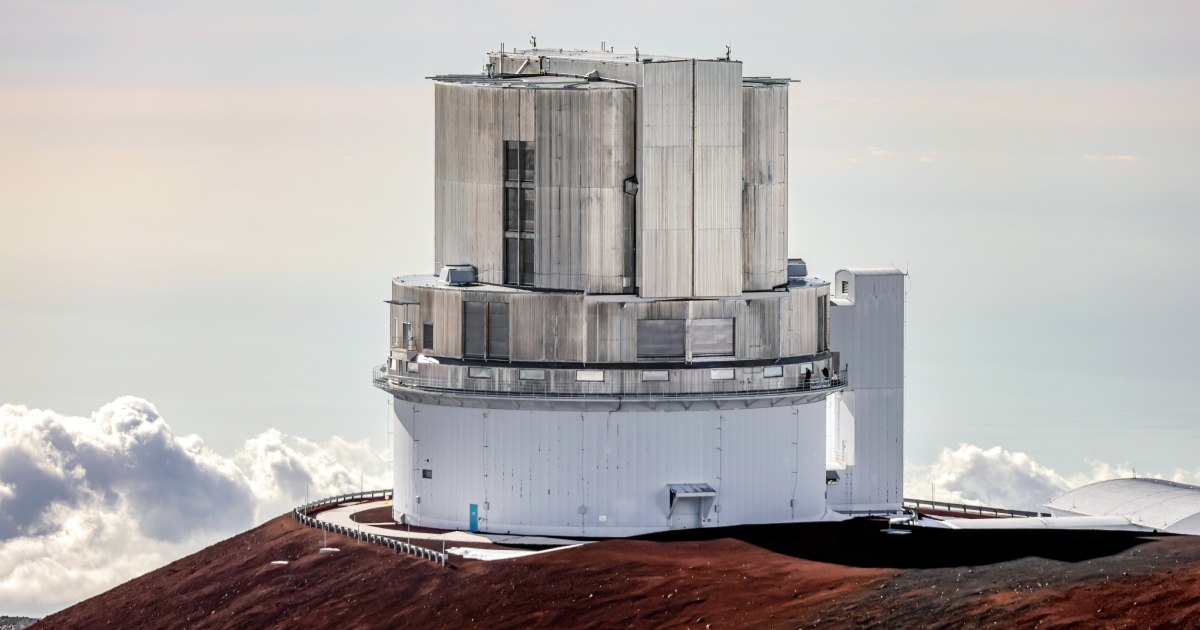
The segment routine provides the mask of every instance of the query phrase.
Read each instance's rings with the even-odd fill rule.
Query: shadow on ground
[[[913,527],[907,535],[888,535],[886,520],[859,518],[840,522],[769,524],[668,531],[641,536],[636,539],[661,542],[709,540],[731,538],[778,553],[809,560],[859,567],[884,568],[931,568],[993,564],[1029,557],[1038,557],[1068,562],[1079,562],[1113,555],[1151,540],[1154,536],[1135,532],[1068,530],[956,530]]]

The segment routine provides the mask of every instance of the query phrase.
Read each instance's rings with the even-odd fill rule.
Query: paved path
[[[430,540],[455,542],[492,543],[492,540],[484,536],[467,532],[451,531],[438,533],[422,532],[409,532],[377,526],[388,523],[360,523],[353,520],[350,515],[362,511],[382,507],[390,507],[391,500],[346,504],[339,507],[321,512],[315,515],[316,520],[323,521],[372,534],[405,540]]]
[[[558,538],[474,533],[458,531],[433,532],[409,532],[379,526],[392,524],[391,522],[375,523],[359,523],[351,518],[352,514],[371,509],[391,506],[391,500],[352,503],[318,513],[313,517],[318,520],[376,535],[405,540],[444,541],[448,546],[447,552],[467,558],[482,560],[496,560],[520,557],[580,545],[580,541]],[[530,551],[515,549],[483,549],[450,547],[449,543],[492,543],[504,545],[563,545],[552,549],[541,551]]]

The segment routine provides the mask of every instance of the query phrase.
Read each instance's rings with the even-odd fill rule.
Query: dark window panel
[[[828,299],[825,297],[818,297],[817,306],[817,318],[818,328],[817,337],[818,351],[823,351],[828,349],[828,318],[829,314]]]
[[[482,358],[486,356],[487,312],[487,304],[483,302],[463,302],[463,353],[465,357]]]
[[[505,188],[505,230],[517,231],[521,229],[520,218],[520,196],[522,191],[516,188]]]
[[[507,284],[518,284],[520,280],[519,271],[519,239],[514,237],[505,238],[504,282]]]
[[[692,356],[734,356],[734,321],[731,317],[723,319],[696,319],[692,321],[691,332]]]
[[[681,358],[685,356],[685,320],[639,320],[637,326],[637,354],[639,358]]]
[[[520,268],[521,284],[530,285],[534,284],[535,280],[534,275],[535,245],[536,241],[532,239],[520,239]]]
[[[531,141],[525,142],[524,140],[521,144],[522,181],[534,181],[536,157],[535,143]]]
[[[423,350],[433,350],[434,346],[434,324],[431,322],[426,322],[423,324],[422,343]]]
[[[521,165],[519,151],[519,143],[516,141],[504,141],[505,159],[505,179],[517,182],[520,178],[520,167]]]
[[[520,190],[521,198],[521,223],[520,230],[528,232],[533,232],[535,227],[536,212],[535,197],[535,190],[526,188]]]
[[[489,303],[489,314],[488,357],[507,359],[509,355],[509,316],[508,303]]]

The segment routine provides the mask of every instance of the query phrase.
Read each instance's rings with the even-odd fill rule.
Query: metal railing
[[[903,507],[916,510],[924,509],[954,514],[962,514],[966,516],[975,516],[999,518],[1028,518],[1050,516],[1048,513],[1044,513],[974,505],[927,500],[904,498]]]
[[[548,380],[507,380],[487,378],[435,378],[414,376],[389,371],[382,365],[373,369],[373,385],[386,391],[402,388],[426,392],[511,398],[587,398],[639,400],[661,400],[707,398],[741,398],[801,394],[842,389],[848,384],[846,370],[835,373],[830,378],[814,377],[791,386],[749,388],[737,379],[709,381],[705,390],[671,391],[659,388],[656,382],[636,382],[636,391],[627,391],[622,381],[589,382],[585,381],[555,382]],[[512,368],[490,368],[495,370]]]
[[[316,500],[297,507],[292,510],[293,519],[306,526],[350,537],[360,541],[378,545],[434,562],[443,567],[447,564],[447,553],[408,543],[398,538],[373,534],[314,518],[308,515],[313,510],[341,505],[346,503],[369,500],[385,500],[391,498],[393,494],[391,490],[374,490],[364,492],[345,494]]]

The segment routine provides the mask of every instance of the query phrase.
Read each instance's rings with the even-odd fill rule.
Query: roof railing
[[[1028,511],[967,504],[945,502],[929,500],[905,498],[902,505],[906,508],[917,510],[926,510],[968,516],[999,518],[1026,518],[1047,517],[1051,514]]]
[[[392,498],[393,490],[385,489],[346,494],[315,500],[296,507],[292,511],[293,519],[305,526],[350,537],[356,540],[381,546],[431,561],[443,567],[447,564],[448,554],[444,551],[438,551],[404,541],[399,539],[399,531],[396,537],[367,533],[331,522],[313,518],[310,513],[349,503],[377,500],[386,500]]]
[[[636,389],[626,389],[623,382],[600,381],[596,382],[579,381],[563,383],[544,380],[527,380],[505,381],[502,385],[492,378],[435,378],[415,376],[390,371],[383,365],[373,368],[373,382],[375,386],[386,391],[413,390],[434,393],[512,398],[598,398],[652,400],[707,398],[739,398],[789,395],[838,390],[848,385],[848,375],[845,369],[828,377],[816,376],[797,382],[794,386],[752,387],[733,379],[708,381],[703,389],[680,391],[655,390],[638,383]]]

